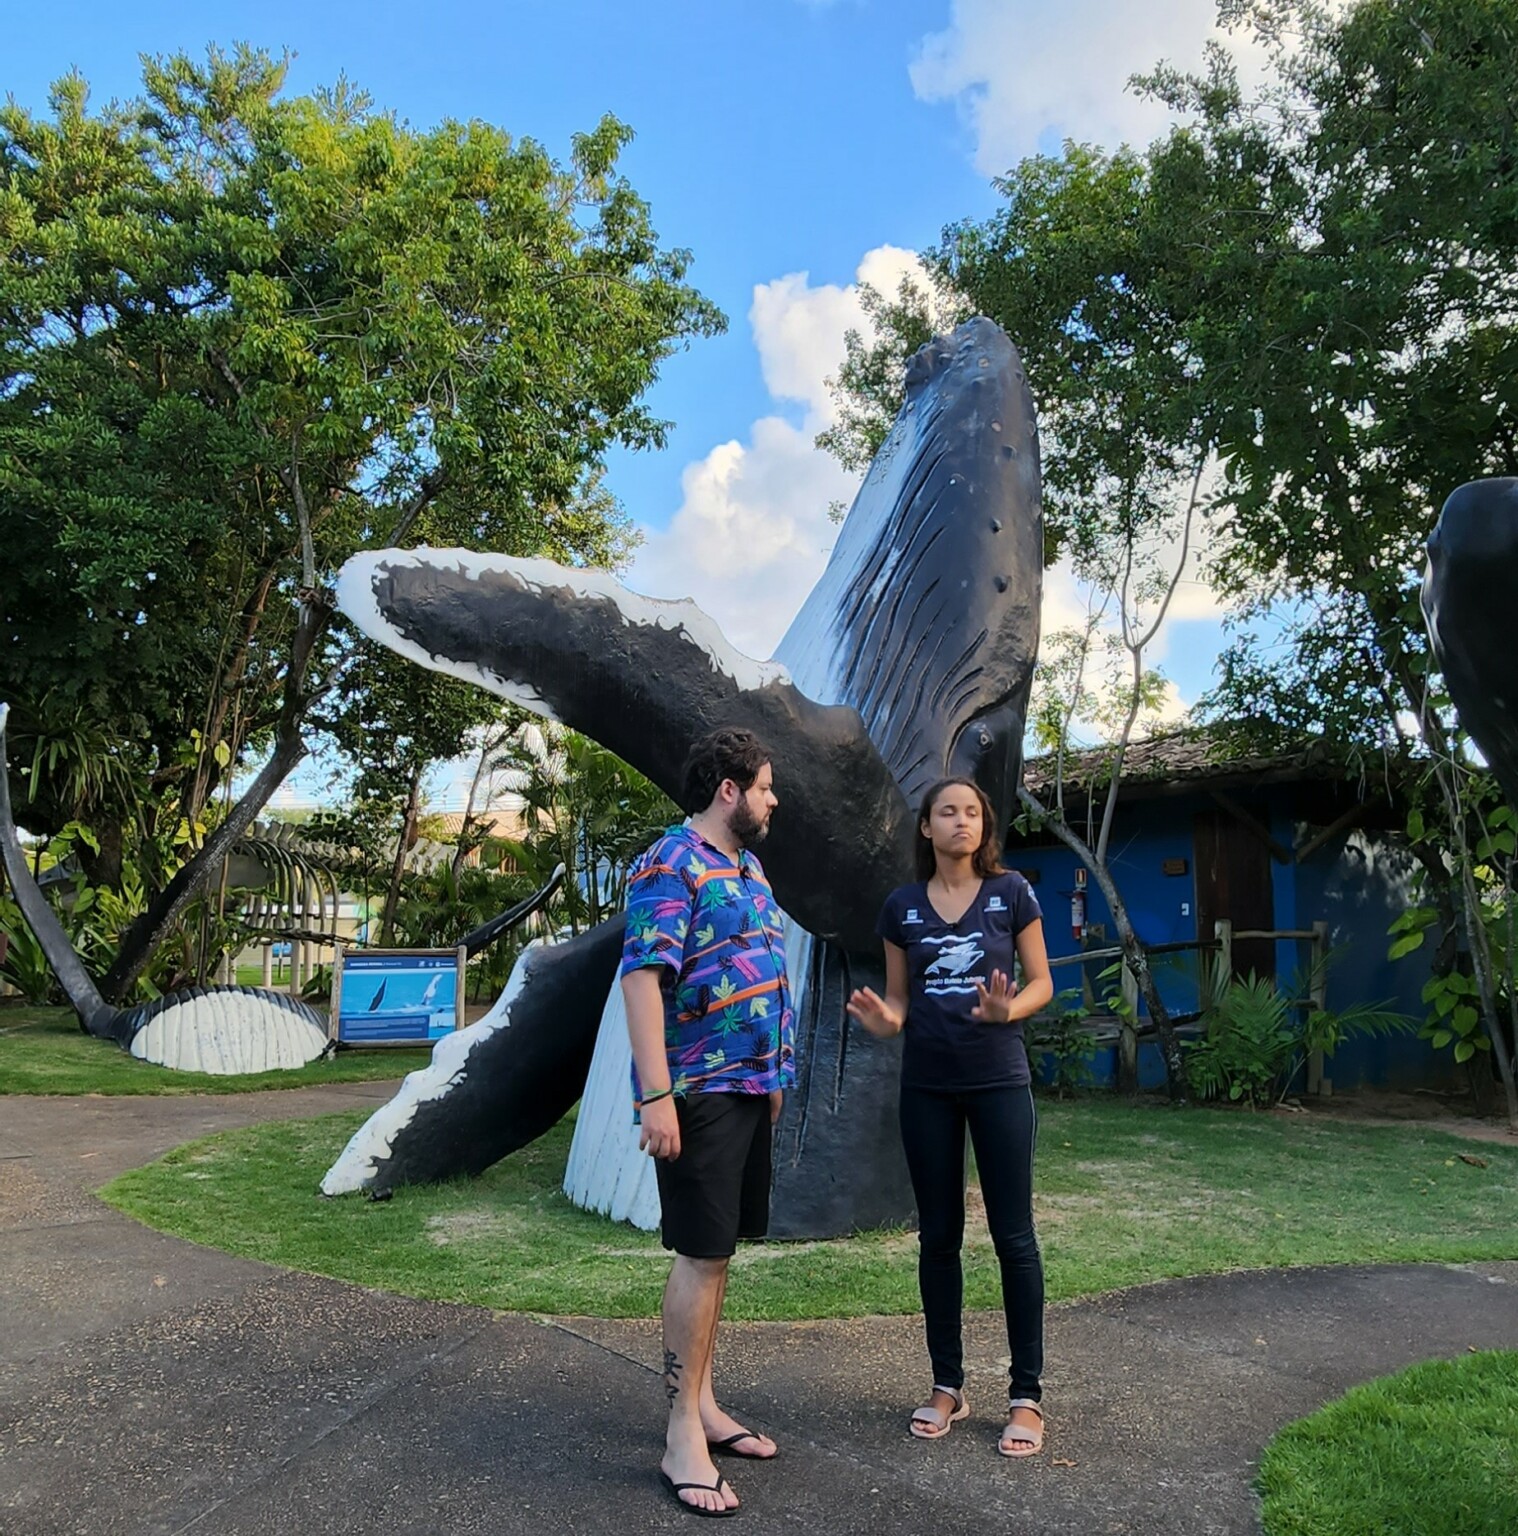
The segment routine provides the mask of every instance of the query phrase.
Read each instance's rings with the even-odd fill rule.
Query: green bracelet
[[[641,1108],[648,1104],[670,1096],[674,1093],[673,1086],[646,1096],[638,1101],[637,1107]]]

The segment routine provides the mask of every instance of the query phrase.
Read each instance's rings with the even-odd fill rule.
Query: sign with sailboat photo
[[[334,970],[331,1010],[331,1034],[340,1046],[420,1046],[430,1044],[464,1024],[466,950],[462,946],[455,950],[339,950]]]

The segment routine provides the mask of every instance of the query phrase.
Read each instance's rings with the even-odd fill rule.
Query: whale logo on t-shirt
[[[975,990],[970,972],[984,959],[984,951],[976,941],[982,938],[980,931],[965,936],[947,935],[938,940],[926,938],[921,942],[942,944],[937,957],[926,968],[924,975],[925,992],[930,996],[951,993],[969,993]]]

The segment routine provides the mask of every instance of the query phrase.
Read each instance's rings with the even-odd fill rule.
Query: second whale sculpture
[[[874,921],[886,893],[910,875],[915,801],[942,774],[972,774],[1003,812],[1015,803],[1027,702],[1037,648],[1043,550],[1038,443],[1033,407],[1016,349],[990,320],[976,319],[923,348],[907,365],[905,402],[854,503],[826,568],[770,663],[741,656],[693,602],[657,602],[629,592],[606,573],[456,550],[377,551],[353,557],[339,575],[338,604],[363,632],[422,665],[466,679],[593,737],[674,795],[690,741],[718,724],[750,726],[771,746],[782,805],[761,855],[788,918],[787,952],[797,1011],[798,1079],[777,1133],[771,1233],[779,1237],[828,1236],[907,1218],[913,1206],[893,1120],[898,1060],[894,1046],[850,1036],[841,1001],[853,985],[883,981]],[[546,1130],[583,1095],[566,1185],[580,1202],[650,1226],[656,1211],[649,1160],[637,1152],[628,1098],[627,1048],[616,977],[620,918],[564,944],[529,951],[491,1016],[439,1045],[432,1063],[358,1131],[322,1183],[327,1194],[389,1188],[484,1167]],[[742,549],[733,549],[733,580],[744,580]]]

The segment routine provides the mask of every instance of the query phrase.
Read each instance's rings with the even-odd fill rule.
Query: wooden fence
[[[1328,923],[1318,920],[1308,929],[1278,930],[1236,929],[1229,919],[1215,921],[1213,938],[1144,945],[1147,957],[1187,953],[1217,953],[1220,970],[1231,975],[1234,942],[1250,940],[1310,942],[1312,948],[1309,974],[1311,982],[1310,1001],[1315,1008],[1325,1008],[1325,962],[1328,946]],[[1116,1038],[1120,1082],[1136,1082],[1139,1040],[1157,1033],[1152,1023],[1137,1023],[1139,1000],[1137,981],[1125,965],[1119,972],[1119,991],[1127,1018],[1123,1014],[1093,1015],[1093,1039]],[[1124,956],[1121,946],[1108,946],[1050,959],[1051,971],[1074,965],[1119,960]],[[1326,1095],[1332,1092],[1332,1081],[1324,1077],[1322,1052],[1310,1052],[1307,1068],[1307,1092]],[[1179,1022],[1191,1022],[1197,1015],[1183,1016]]]

